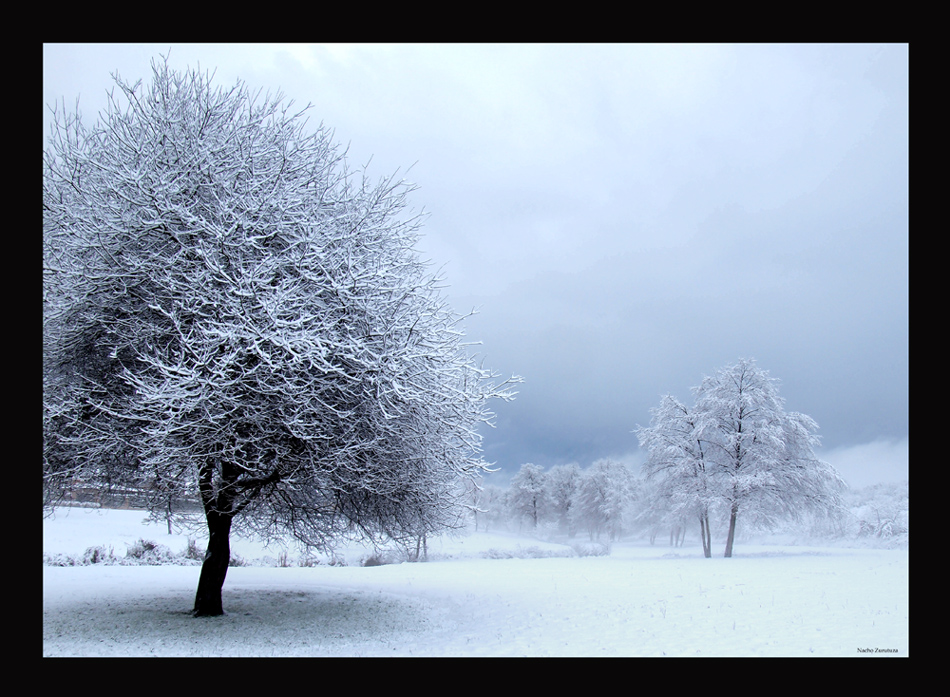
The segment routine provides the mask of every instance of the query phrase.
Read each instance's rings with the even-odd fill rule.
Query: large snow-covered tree
[[[322,546],[349,532],[412,539],[457,523],[459,479],[482,472],[479,428],[490,420],[489,399],[511,399],[510,387],[473,361],[457,317],[443,301],[437,279],[414,251],[421,219],[406,207],[411,185],[393,178],[374,181],[350,169],[328,130],[308,127],[305,112],[280,97],[250,93],[243,82],[224,90],[198,71],[177,72],[158,60],[150,84],[129,84],[116,75],[109,108],[89,127],[78,114],[57,106],[48,148],[44,152],[44,504],[52,503],[70,487],[127,484],[154,493],[154,506],[167,507],[168,496],[197,496],[203,507],[210,538],[193,609],[196,615],[220,615],[232,525],[266,537],[289,532],[305,545]]]
[[[822,514],[836,509],[840,504],[839,492],[845,485],[833,467],[818,459],[813,449],[819,445],[816,422],[804,414],[784,411],[784,401],[778,394],[777,381],[750,359],[742,359],[737,364],[725,367],[708,377],[695,389],[694,427],[689,437],[702,450],[705,472],[714,479],[718,500],[728,518],[728,527],[725,556],[732,557],[737,522],[740,516],[755,526],[770,527],[783,518],[799,519],[807,513]]]

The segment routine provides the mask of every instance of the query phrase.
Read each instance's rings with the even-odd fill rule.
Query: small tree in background
[[[509,502],[509,488],[491,484],[484,484],[482,488],[481,504],[483,508],[484,531],[488,531],[493,526],[507,528],[508,519],[510,512]]]
[[[547,490],[545,485],[546,479],[545,473],[541,467],[532,463],[527,463],[522,465],[511,481],[511,496],[509,502],[513,513],[521,519],[526,518],[531,521],[533,529],[537,529],[538,525],[548,506]]]
[[[696,430],[696,416],[683,404],[668,394],[662,398],[660,406],[652,410],[651,427],[637,429],[640,444],[648,450],[649,455],[643,469],[648,479],[658,485],[652,492],[655,498],[650,511],[656,513],[662,512],[658,519],[672,527],[680,525],[687,520],[698,520],[705,558],[711,557],[710,510],[715,501],[704,445]]]
[[[557,465],[551,468],[546,474],[546,482],[551,514],[557,522],[559,530],[563,533],[567,533],[572,539],[576,533],[576,526],[573,511],[573,507],[576,501],[582,476],[581,470],[576,462],[564,465]]]
[[[845,484],[830,465],[819,460],[812,450],[820,444],[815,421],[804,414],[784,412],[784,401],[778,395],[777,382],[751,360],[745,359],[704,379],[695,390],[697,413],[700,417],[696,432],[715,468],[719,495],[729,516],[725,556],[732,557],[736,526],[740,513],[754,525],[770,527],[783,518],[799,519],[807,512],[821,513],[835,510],[840,504],[840,493]]]
[[[394,178],[374,182],[349,170],[326,128],[306,129],[305,113],[280,98],[250,94],[242,83],[222,90],[201,72],[173,72],[165,62],[153,64],[153,82],[129,84],[115,76],[117,92],[95,126],[86,127],[78,114],[57,109],[49,147],[44,153],[44,504],[51,504],[77,484],[101,489],[119,482],[158,494],[149,506],[161,510],[172,495],[199,497],[210,536],[193,608],[195,615],[220,615],[232,525],[267,538],[288,532],[307,546],[325,547],[340,536],[357,533],[411,541],[458,523],[460,512],[458,479],[481,473],[479,426],[490,421],[489,400],[513,395],[471,359],[458,318],[441,298],[438,283],[413,251],[421,219],[405,209],[411,186]]]
[[[600,459],[583,471],[575,503],[572,509],[575,521],[586,528],[591,540],[599,539],[601,532],[607,532],[611,540],[617,540],[623,532],[625,515],[633,493],[631,472],[624,464],[608,459]]]
[[[835,470],[815,456],[817,423],[805,414],[786,412],[775,381],[752,360],[744,359],[704,379],[694,391],[696,403],[691,411],[669,396],[664,398],[649,429],[638,429],[642,442],[651,452],[645,470],[663,478],[663,486],[673,508],[706,517],[703,549],[708,550],[708,514],[716,506],[729,519],[725,555],[731,558],[739,515],[755,527],[772,527],[781,519],[801,520],[804,516],[833,514],[840,506],[840,493],[845,484]]]

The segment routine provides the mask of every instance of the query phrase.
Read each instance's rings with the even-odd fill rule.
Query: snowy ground
[[[742,544],[733,559],[704,559],[698,543],[680,548],[631,542],[613,545],[611,556],[560,558],[484,558],[488,550],[530,556],[534,550],[555,551],[566,547],[510,536],[476,533],[429,543],[431,562],[375,566],[231,567],[224,589],[225,617],[194,619],[190,614],[199,566],[44,566],[43,656],[893,656],[909,656],[909,572],[907,550]],[[142,525],[142,512],[59,509],[54,519],[44,519],[44,552],[81,556],[86,547],[105,544],[122,557],[128,545],[143,537],[181,552],[187,537],[168,535],[164,525]],[[246,560],[277,556],[278,551],[236,539],[231,547]],[[349,550],[347,562],[356,563],[360,551]]]

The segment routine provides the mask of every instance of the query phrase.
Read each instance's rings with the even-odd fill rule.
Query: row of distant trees
[[[606,537],[613,540],[631,531],[636,512],[631,506],[640,498],[641,485],[632,470],[622,463],[604,458],[583,469],[576,463],[556,466],[547,471],[532,463],[523,464],[507,488],[492,484],[472,488],[470,497],[476,529],[503,529],[522,532],[550,528],[570,537],[585,533],[592,541]]]
[[[467,495],[474,528],[481,531],[501,531],[603,541],[626,539],[648,539],[651,543],[681,546],[687,538],[702,538],[706,530],[718,537],[728,535],[729,519],[723,515],[710,517],[708,528],[695,518],[676,513],[666,489],[646,476],[647,468],[640,469],[612,459],[600,459],[585,468],[576,463],[557,465],[547,470],[532,463],[523,464],[506,486],[484,482],[477,486],[469,481]],[[821,514],[802,515],[766,523],[762,520],[751,520],[746,528],[748,532],[770,530],[817,538],[859,540],[885,544],[906,544],[909,533],[909,502],[907,481],[898,483],[885,483],[843,491],[834,506]]]

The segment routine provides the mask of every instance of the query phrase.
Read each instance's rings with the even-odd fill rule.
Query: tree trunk
[[[224,614],[222,600],[222,589],[227,574],[230,557],[229,537],[232,521],[232,516],[215,511],[209,511],[206,515],[209,532],[209,543],[200,574],[193,613],[195,617],[210,616],[219,616]]]
[[[727,540],[724,557],[728,558],[732,556],[733,545],[735,532],[738,507],[737,503],[733,503],[731,510],[729,526]]]
[[[704,511],[700,516],[701,533],[704,555],[705,558],[711,558],[711,538],[708,515],[708,512]]]

